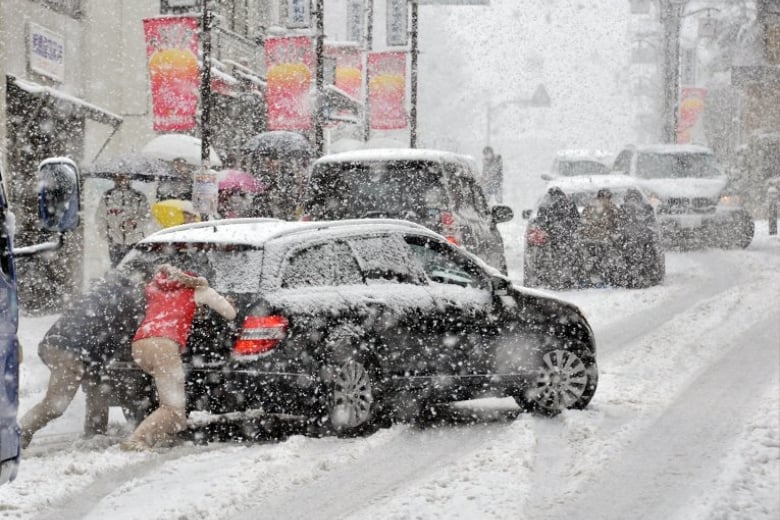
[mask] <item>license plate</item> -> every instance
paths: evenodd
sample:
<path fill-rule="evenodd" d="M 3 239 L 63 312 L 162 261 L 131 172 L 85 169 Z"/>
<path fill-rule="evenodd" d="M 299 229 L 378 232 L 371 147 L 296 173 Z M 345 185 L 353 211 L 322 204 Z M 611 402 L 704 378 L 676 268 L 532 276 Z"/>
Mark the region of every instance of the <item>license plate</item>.
<path fill-rule="evenodd" d="M 699 216 L 682 216 L 679 221 L 680 227 L 689 229 L 701 227 L 702 223 L 702 218 Z"/>

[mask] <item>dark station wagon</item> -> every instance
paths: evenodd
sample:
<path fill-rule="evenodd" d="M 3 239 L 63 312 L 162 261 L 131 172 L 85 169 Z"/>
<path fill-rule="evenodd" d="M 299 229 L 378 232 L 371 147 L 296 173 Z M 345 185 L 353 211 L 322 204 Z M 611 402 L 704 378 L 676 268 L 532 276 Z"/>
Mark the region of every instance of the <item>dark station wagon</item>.
<path fill-rule="evenodd" d="M 185 353 L 188 409 L 220 414 L 261 410 L 264 414 L 295 414 L 340 434 L 360 434 L 411 405 L 421 412 L 438 403 L 486 395 L 512 396 L 525 409 L 554 414 L 566 408 L 585 408 L 595 393 L 598 375 L 593 332 L 576 306 L 518 287 L 483 261 L 422 226 L 403 221 L 375 219 L 332 222 L 288 222 L 266 219 L 240 219 L 199 223 L 160 231 L 142 241 L 98 287 L 103 294 L 111 293 L 111 304 L 102 315 L 113 332 L 108 378 L 126 411 L 140 418 L 154 406 L 153 386 L 128 356 L 133 327 L 126 322 L 140 319 L 143 308 L 142 286 L 158 263 L 168 262 L 208 277 L 212 286 L 235 301 L 240 314 L 230 323 L 206 310 L 197 316 Z"/>

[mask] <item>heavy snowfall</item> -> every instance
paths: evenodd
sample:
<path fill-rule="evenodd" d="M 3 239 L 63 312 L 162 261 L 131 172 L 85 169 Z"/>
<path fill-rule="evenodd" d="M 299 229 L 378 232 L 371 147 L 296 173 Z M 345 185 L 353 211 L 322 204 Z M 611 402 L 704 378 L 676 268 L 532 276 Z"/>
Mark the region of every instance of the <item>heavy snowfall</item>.
<path fill-rule="evenodd" d="M 172 447 L 139 453 L 120 451 L 118 444 L 133 431 L 119 408 L 111 408 L 108 435 L 83 439 L 84 395 L 80 392 L 65 414 L 40 431 L 22 456 L 17 480 L 0 487 L 0 517 L 11 519 L 351 519 L 592 519 L 747 520 L 780 518 L 780 237 L 770 234 L 767 220 L 757 220 L 753 241 L 746 249 L 667 250 L 664 283 L 640 290 L 606 287 L 550 291 L 553 296 L 578 305 L 591 325 L 596 338 L 599 377 L 597 393 L 586 410 L 566 410 L 553 418 L 521 412 L 511 398 L 483 398 L 439 407 L 430 421 L 393 424 L 363 438 L 311 437 L 293 424 L 270 422 L 267 438 L 251 441 L 182 442 Z M 548 170 L 555 150 L 566 147 L 619 150 L 637 134 L 631 120 L 637 107 L 627 87 L 630 33 L 626 1 L 494 0 L 490 9 L 462 8 L 437 12 L 421 9 L 420 131 L 424 145 L 478 156 L 485 141 L 485 107 L 516 97 L 526 98 L 542 83 L 554 101 L 546 111 L 526 111 L 515 106 L 493 114 L 491 144 L 504 155 L 504 202 L 514 209 L 515 219 L 499 226 L 505 245 L 509 278 L 522 286 L 526 223 L 519 215 L 545 192 L 539 173 Z M 20 416 L 43 398 L 50 372 L 37 355 L 37 344 L 59 315 L 22 315 L 18 334 L 25 353 L 20 372 Z M 208 420 L 203 414 L 193 413 L 189 423 Z"/>

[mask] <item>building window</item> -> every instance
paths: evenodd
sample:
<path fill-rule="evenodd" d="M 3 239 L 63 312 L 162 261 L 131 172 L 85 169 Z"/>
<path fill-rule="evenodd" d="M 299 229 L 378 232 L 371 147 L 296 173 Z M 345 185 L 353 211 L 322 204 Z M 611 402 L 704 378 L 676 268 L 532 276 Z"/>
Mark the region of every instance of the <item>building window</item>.
<path fill-rule="evenodd" d="M 81 4 L 82 4 L 81 0 L 41 0 L 42 3 L 53 10 L 65 14 L 74 18 L 79 18 L 82 14 Z"/>

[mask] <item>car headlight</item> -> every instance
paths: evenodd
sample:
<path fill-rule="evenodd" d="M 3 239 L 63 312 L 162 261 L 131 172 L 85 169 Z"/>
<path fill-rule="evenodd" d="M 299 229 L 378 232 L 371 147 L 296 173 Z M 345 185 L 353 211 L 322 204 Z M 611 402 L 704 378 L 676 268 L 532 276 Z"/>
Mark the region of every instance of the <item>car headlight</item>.
<path fill-rule="evenodd" d="M 650 193 L 648 197 L 648 201 L 651 206 L 655 209 L 660 205 L 662 201 L 660 197 L 655 193 Z"/>
<path fill-rule="evenodd" d="M 720 197 L 720 201 L 719 201 L 721 205 L 732 206 L 739 206 L 741 203 L 741 199 L 739 195 L 729 194 L 725 194 Z"/>

